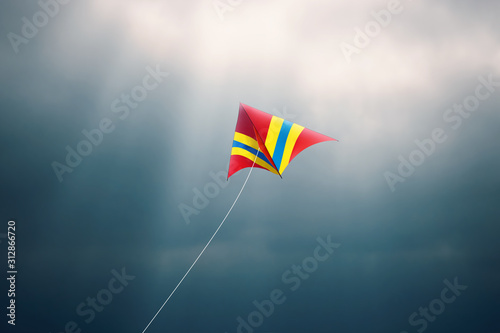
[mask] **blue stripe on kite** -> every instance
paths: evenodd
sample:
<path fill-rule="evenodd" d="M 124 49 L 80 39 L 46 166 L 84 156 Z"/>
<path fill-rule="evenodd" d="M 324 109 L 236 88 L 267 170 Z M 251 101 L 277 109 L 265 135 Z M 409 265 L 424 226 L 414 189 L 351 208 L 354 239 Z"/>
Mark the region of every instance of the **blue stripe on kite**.
<path fill-rule="evenodd" d="M 281 163 L 286 143 L 291 128 L 293 124 L 293 123 L 286 120 L 284 120 L 278 138 L 274 151 L 274 153 L 272 157 L 277 169 L 279 170 L 280 168 Z"/>
<path fill-rule="evenodd" d="M 267 163 L 272 166 L 272 165 L 267 158 L 264 153 L 255 149 L 251 147 L 240 142 L 234 140 L 233 143 L 233 147 L 241 148 L 246 150 L 253 154 L 254 156 L 258 151 L 258 155 L 256 155 Z"/>

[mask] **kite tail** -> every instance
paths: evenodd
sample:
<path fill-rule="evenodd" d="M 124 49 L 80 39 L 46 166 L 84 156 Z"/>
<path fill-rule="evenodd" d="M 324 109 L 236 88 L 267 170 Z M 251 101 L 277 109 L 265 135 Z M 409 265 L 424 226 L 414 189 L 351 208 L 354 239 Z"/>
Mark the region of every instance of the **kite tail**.
<path fill-rule="evenodd" d="M 148 329 L 151 324 L 167 303 L 178 288 L 182 283 L 187 276 L 195 265 L 204 252 L 208 247 L 226 220 L 239 198 L 242 192 L 245 187 L 254 167 L 257 157 L 257 153 L 253 162 L 252 166 L 242 187 L 233 203 L 222 221 L 214 233 L 193 263 L 184 275 L 177 285 L 157 312 L 146 327 L 142 332 L 143 333 Z"/>

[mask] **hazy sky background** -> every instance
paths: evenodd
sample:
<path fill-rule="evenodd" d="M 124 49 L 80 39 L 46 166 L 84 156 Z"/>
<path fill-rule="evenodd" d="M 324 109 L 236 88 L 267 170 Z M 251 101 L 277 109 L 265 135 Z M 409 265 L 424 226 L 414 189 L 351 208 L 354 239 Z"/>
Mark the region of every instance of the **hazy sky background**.
<path fill-rule="evenodd" d="M 147 332 L 237 332 L 237 317 L 245 318 L 256 309 L 252 302 L 268 299 L 272 290 L 281 289 L 287 298 L 253 332 L 353 332 L 417 332 L 423 325 L 410 325 L 408 317 L 440 296 L 446 279 L 469 287 L 432 322 L 427 322 L 426 332 L 500 333 L 499 242 L 500 185 L 499 128 L 500 85 L 456 130 L 444 118 L 445 111 L 474 93 L 481 76 L 500 82 L 500 3 L 496 1 L 401 1 L 402 11 L 348 62 L 339 45 L 353 42 L 356 31 L 374 19 L 371 12 L 387 9 L 388 1 L 242 1 L 220 16 L 210 1 L 119 0 L 70 1 L 15 53 L 7 34 L 22 35 L 23 16 L 33 23 L 33 15 L 42 9 L 36 1 L 4 1 L 1 6 L 0 89 L 0 132 L 2 136 L 0 249 L 2 270 L 6 270 L 7 243 L 4 237 L 9 219 L 16 220 L 17 267 L 16 326 L 6 325 L 7 282 L 1 283 L 2 332 L 63 332 L 68 322 L 74 321 L 82 332 L 142 332 L 218 226 L 240 190 L 250 169 L 236 173 L 215 198 L 186 224 L 178 208 L 181 203 L 192 206 L 194 191 L 213 181 L 209 174 L 227 170 L 239 103 L 245 103 L 340 140 L 314 146 L 297 156 L 281 178 L 263 170 L 254 170 L 234 210 L 207 251 Z M 96 129 L 104 118 L 110 119 L 115 129 L 60 182 L 51 165 L 54 161 L 65 163 L 67 145 L 74 149 L 84 137 L 81 131 Z M 448 138 L 404 181 L 391 190 L 383 173 L 397 173 L 400 154 L 406 159 L 417 147 L 414 141 L 428 139 L 435 128 L 442 128 Z M 313 255 L 319 237 L 328 238 L 341 246 L 292 292 L 281 276 L 292 266 Z M 141 84 L 149 66 L 170 73 L 124 120 L 110 109 L 114 100 Z M 79 304 L 98 294 L 123 267 L 133 278 L 89 324 L 76 311 Z"/>

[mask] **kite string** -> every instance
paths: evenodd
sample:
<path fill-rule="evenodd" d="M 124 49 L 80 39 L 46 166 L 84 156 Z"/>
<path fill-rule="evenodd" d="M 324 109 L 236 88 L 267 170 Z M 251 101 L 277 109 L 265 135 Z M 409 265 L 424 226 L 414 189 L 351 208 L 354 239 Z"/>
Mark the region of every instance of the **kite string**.
<path fill-rule="evenodd" d="M 257 153 L 254 160 L 251 168 L 244 183 L 235 200 L 228 211 L 224 218 L 214 233 L 193 263 L 174 289 L 160 308 L 145 328 L 142 332 L 143 333 L 148 329 L 151 324 L 167 303 L 178 288 L 190 272 L 199 259 L 207 248 L 222 226 L 232 210 L 239 198 L 242 192 L 245 187 L 254 167 L 260 149 L 258 149 Z"/>

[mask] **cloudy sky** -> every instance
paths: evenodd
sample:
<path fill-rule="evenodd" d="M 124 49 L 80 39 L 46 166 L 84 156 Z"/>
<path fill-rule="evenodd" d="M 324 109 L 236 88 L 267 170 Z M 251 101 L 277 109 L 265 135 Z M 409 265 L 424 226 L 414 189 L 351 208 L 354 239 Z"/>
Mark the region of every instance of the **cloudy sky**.
<path fill-rule="evenodd" d="M 500 26 L 498 1 L 380 1 L 133 0 L 43 1 L 3 1 L 1 5 L 0 73 L 0 131 L 2 138 L 0 247 L 3 276 L 7 276 L 7 228 L 9 219 L 16 223 L 16 296 L 8 298 L 9 283 L 1 283 L 2 332 L 142 332 L 213 234 L 237 196 L 250 170 L 239 171 L 227 184 L 218 178 L 227 168 L 240 101 L 340 140 L 316 145 L 301 153 L 288 167 L 282 179 L 264 170 L 254 169 L 234 209 L 208 249 L 146 332 L 156 333 L 413 332 L 463 332 L 498 333 L 499 288 L 500 138 Z M 15 326 L 8 324 L 7 308 L 11 299 L 16 299 Z M 196 192 L 212 188 L 211 198 L 200 199 Z M 181 207 L 190 207 L 192 214 L 181 214 Z"/>

